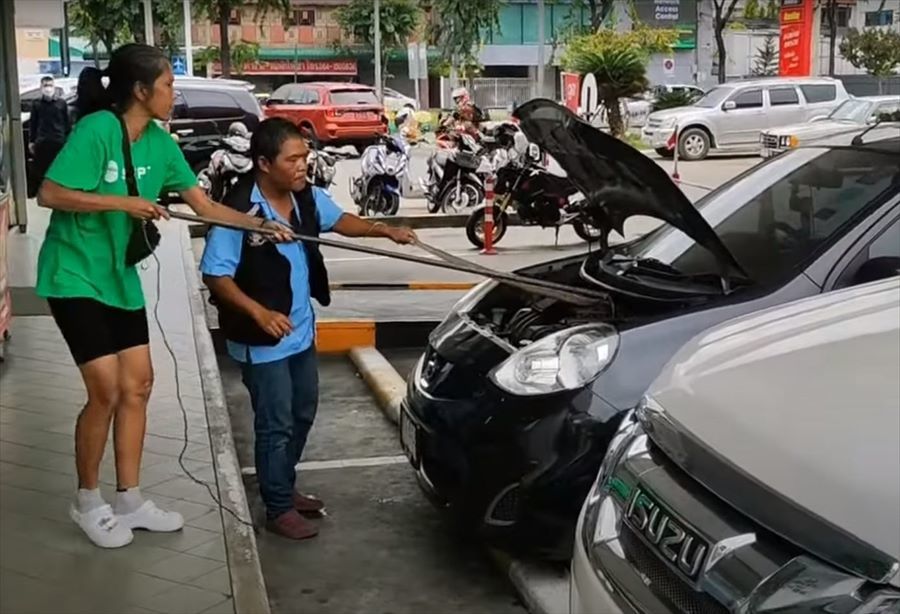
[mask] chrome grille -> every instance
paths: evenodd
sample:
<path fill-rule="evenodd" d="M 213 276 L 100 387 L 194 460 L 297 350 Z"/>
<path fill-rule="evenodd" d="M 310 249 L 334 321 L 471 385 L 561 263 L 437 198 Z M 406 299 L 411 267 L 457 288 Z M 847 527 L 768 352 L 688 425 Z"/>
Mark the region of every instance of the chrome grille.
<path fill-rule="evenodd" d="M 761 145 L 766 148 L 773 149 L 777 149 L 779 144 L 779 140 L 776 135 L 766 134 L 761 135 Z"/>
<path fill-rule="evenodd" d="M 657 119 L 651 119 L 647 121 L 647 126 L 653 128 L 658 128 L 662 126 L 662 121 Z"/>
<path fill-rule="evenodd" d="M 683 580 L 658 557 L 628 527 L 624 526 L 619 538 L 626 557 L 633 567 L 642 577 L 649 590 L 659 599 L 667 603 L 675 611 L 684 614 L 728 614 L 728 609 L 707 595 L 696 591 Z"/>

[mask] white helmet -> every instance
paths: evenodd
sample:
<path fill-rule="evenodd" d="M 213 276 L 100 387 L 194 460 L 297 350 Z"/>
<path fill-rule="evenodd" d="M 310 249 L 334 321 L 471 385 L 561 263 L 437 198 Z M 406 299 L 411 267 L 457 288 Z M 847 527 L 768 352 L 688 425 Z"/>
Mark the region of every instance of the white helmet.
<path fill-rule="evenodd" d="M 467 102 L 470 98 L 468 90 L 464 87 L 458 87 L 453 90 L 451 94 L 451 98 L 455 101 L 459 102 L 459 99 L 463 99 L 463 102 Z"/>
<path fill-rule="evenodd" d="M 412 110 L 408 107 L 404 106 L 403 108 L 398 111 L 395 117 L 395 123 L 398 127 L 402 125 L 410 118 L 412 114 Z"/>

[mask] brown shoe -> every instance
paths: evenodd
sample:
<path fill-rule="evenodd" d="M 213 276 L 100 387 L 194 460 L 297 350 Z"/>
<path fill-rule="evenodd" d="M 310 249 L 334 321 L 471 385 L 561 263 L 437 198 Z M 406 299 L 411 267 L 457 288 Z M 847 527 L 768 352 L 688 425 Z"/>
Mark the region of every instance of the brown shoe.
<path fill-rule="evenodd" d="M 315 525 L 306 520 L 297 512 L 293 510 L 284 513 L 277 517 L 268 521 L 267 526 L 270 531 L 287 538 L 297 540 L 302 540 L 312 538 L 318 534 L 318 530 Z"/>
<path fill-rule="evenodd" d="M 293 504 L 295 509 L 302 514 L 320 515 L 325 506 L 323 501 L 315 497 L 295 492 L 293 494 Z"/>

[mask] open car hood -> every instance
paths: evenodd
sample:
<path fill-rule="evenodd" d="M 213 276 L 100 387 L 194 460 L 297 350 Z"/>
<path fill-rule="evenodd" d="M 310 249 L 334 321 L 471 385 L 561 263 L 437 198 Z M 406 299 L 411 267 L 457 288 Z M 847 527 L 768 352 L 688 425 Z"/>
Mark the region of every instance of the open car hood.
<path fill-rule="evenodd" d="M 624 223 L 627 218 L 638 215 L 650 216 L 667 222 L 688 235 L 716 256 L 723 276 L 735 273 L 743 276 L 742 269 L 728 249 L 690 201 L 660 166 L 634 148 L 588 124 L 567 108 L 547 99 L 534 99 L 518 107 L 514 113 L 526 137 L 556 159 L 576 186 L 592 204 L 592 224 L 603 232 L 604 240 L 613 229 L 624 237 Z"/>

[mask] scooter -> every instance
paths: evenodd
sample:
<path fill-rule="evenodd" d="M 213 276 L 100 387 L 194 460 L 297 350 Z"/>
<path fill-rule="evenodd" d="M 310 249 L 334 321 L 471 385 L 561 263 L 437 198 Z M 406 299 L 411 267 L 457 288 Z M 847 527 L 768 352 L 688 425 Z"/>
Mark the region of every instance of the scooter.
<path fill-rule="evenodd" d="M 463 211 L 480 203 L 484 197 L 484 179 L 491 171 L 490 158 L 480 144 L 470 134 L 460 133 L 454 136 L 457 143 L 456 149 L 438 149 L 427 161 L 427 176 L 419 181 L 427 200 L 427 209 L 429 213 L 454 213 Z"/>
<path fill-rule="evenodd" d="M 307 171 L 310 184 L 327 190 L 334 182 L 334 178 L 336 171 L 336 160 L 334 156 L 328 153 L 318 149 L 312 149 L 308 155 L 307 164 Z"/>
<path fill-rule="evenodd" d="M 234 122 L 229 126 L 228 134 L 222 141 L 224 147 L 212 152 L 208 166 L 199 172 L 197 177 L 199 185 L 209 196 L 212 200 L 220 202 L 228 190 L 236 183 L 240 176 L 251 171 L 253 164 L 249 154 L 251 133 L 242 122 Z"/>
<path fill-rule="evenodd" d="M 360 162 L 362 174 L 350 180 L 350 194 L 359 210 L 359 216 L 395 215 L 399 209 L 401 186 L 408 172 L 410 156 L 410 147 L 402 137 L 384 136 L 375 144 L 368 147 L 362 154 Z"/>
<path fill-rule="evenodd" d="M 571 225 L 579 237 L 589 243 L 600 239 L 600 232 L 591 225 L 586 209 L 588 202 L 567 177 L 564 170 L 550 157 L 543 154 L 537 144 L 528 144 L 523 135 L 517 134 L 515 147 L 507 153 L 508 162 L 497 167 L 495 192 L 498 196 L 492 211 L 494 220 L 493 243 L 497 243 L 504 236 L 508 226 L 508 213 L 510 209 L 515 211 L 523 225 L 538 225 L 545 228 L 555 228 L 557 233 L 563 225 Z M 466 225 L 467 238 L 475 247 L 484 248 L 485 204 L 472 211 Z"/>

